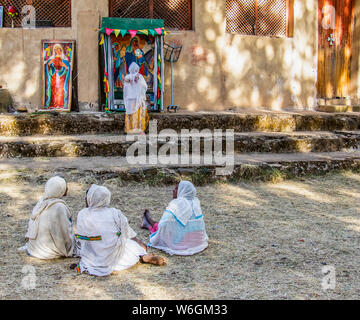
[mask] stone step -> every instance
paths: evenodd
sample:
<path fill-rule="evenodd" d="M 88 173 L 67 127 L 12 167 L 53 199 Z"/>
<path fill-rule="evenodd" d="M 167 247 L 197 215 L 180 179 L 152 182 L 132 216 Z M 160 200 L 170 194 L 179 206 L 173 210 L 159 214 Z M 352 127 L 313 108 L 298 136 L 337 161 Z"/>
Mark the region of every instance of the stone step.
<path fill-rule="evenodd" d="M 208 129 L 212 130 L 219 129 L 223 130 L 232 129 L 236 132 L 284 132 L 309 131 L 360 130 L 360 113 L 348 113 L 335 114 L 316 112 L 263 112 L 217 112 L 200 112 L 192 113 L 188 112 L 178 113 L 150 113 L 150 120 L 157 120 L 157 128 L 158 132 L 164 129 L 172 129 L 179 132 L 183 129 Z M 0 115 L 0 136 L 21 136 L 44 135 L 75 135 L 98 134 L 124 134 L 124 114 L 92 113 L 44 113 L 42 114 L 6 114 Z"/>
<path fill-rule="evenodd" d="M 29 157 L 91 157 L 100 156 L 109 157 L 113 156 L 126 157 L 128 149 L 135 141 L 127 141 L 127 136 L 123 135 L 86 135 L 82 136 L 42 136 L 20 137 L 0 137 L 0 158 Z M 251 153 L 249 152 L 276 153 L 311 152 L 332 152 L 358 149 L 360 145 L 360 131 L 348 131 L 346 132 L 309 132 L 275 133 L 256 132 L 244 133 L 235 133 L 234 138 L 234 149 L 235 153 Z M 186 146 L 182 139 L 176 135 L 171 137 L 162 137 L 158 138 L 157 151 L 171 140 L 178 145 L 178 152 L 181 153 L 182 146 Z M 215 138 L 211 135 L 210 137 L 197 140 L 200 141 L 200 152 L 203 153 L 206 140 L 209 141 L 213 151 Z M 146 154 L 149 154 L 149 146 L 155 144 L 149 138 L 149 136 L 135 137 L 145 139 L 141 143 L 146 145 Z M 194 140 L 189 136 L 184 135 L 183 137 L 188 137 L 189 145 L 189 152 L 191 155 L 194 145 Z M 226 142 L 225 135 L 223 135 L 222 149 L 226 151 Z"/>
<path fill-rule="evenodd" d="M 147 164 L 129 164 L 125 157 L 96 157 L 74 158 L 37 158 L 15 159 L 0 159 L 0 179 L 37 180 L 43 181 L 54 175 L 59 174 L 70 180 L 84 179 L 90 183 L 92 177 L 105 181 L 114 179 L 119 182 L 145 182 L 151 184 L 170 184 L 184 178 L 193 180 L 196 184 L 203 184 L 216 181 L 265 180 L 282 179 L 312 175 L 319 175 L 328 173 L 335 170 L 360 170 L 360 150 L 351 152 L 309 153 L 278 154 L 270 153 L 252 153 L 236 155 L 234 159 L 234 167 L 225 176 L 219 175 L 218 169 L 223 166 L 215 163 L 204 165 L 203 160 L 198 164 L 157 164 L 153 165 Z"/>
<path fill-rule="evenodd" d="M 360 105 L 349 105 L 351 106 L 345 105 L 322 105 L 317 107 L 317 111 L 331 113 L 350 112 L 360 112 Z"/>

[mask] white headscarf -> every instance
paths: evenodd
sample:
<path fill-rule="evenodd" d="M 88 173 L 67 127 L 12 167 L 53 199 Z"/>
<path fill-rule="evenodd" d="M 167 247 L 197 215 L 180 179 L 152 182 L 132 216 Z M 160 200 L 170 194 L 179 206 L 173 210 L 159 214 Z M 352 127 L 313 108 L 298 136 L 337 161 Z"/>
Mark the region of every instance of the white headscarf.
<path fill-rule="evenodd" d="M 44 195 L 40 199 L 34 208 L 31 214 L 30 219 L 28 231 L 26 237 L 30 239 L 36 239 L 38 231 L 39 222 L 39 218 L 42 213 L 57 203 L 61 203 L 67 206 L 65 202 L 61 199 L 65 194 L 67 186 L 66 181 L 62 178 L 57 176 L 48 180 L 45 186 Z"/>
<path fill-rule="evenodd" d="M 53 55 L 49 58 L 51 59 L 49 60 L 54 59 L 57 57 L 57 53 L 56 50 L 59 49 L 61 50 L 61 54 L 60 56 L 62 60 L 68 60 L 67 56 L 64 53 L 63 47 L 59 44 L 55 44 L 53 48 Z"/>
<path fill-rule="evenodd" d="M 126 112 L 128 115 L 136 113 L 140 107 L 146 107 L 146 92 L 148 87 L 146 82 L 143 76 L 139 72 L 139 66 L 134 61 L 129 67 L 129 74 L 125 76 L 125 80 L 130 80 L 130 83 L 124 81 L 124 103 L 126 108 Z M 137 75 L 139 79 L 136 84 L 134 81 Z"/>
<path fill-rule="evenodd" d="M 87 196 L 87 201 L 90 209 L 93 208 L 97 208 L 106 207 L 110 205 L 111 199 L 111 192 L 105 187 L 100 186 L 93 184 L 88 191 Z"/>
<path fill-rule="evenodd" d="M 199 199 L 196 196 L 196 189 L 192 183 L 188 181 L 180 181 L 178 188 L 178 192 L 177 199 L 174 199 L 168 206 L 167 210 L 173 213 L 178 221 L 185 226 L 193 215 L 197 217 L 202 215 L 202 213 Z"/>
<path fill-rule="evenodd" d="M 138 74 L 140 69 L 137 63 L 134 62 L 133 61 L 129 67 L 129 71 L 130 75 L 128 75 L 132 78 L 135 78 L 135 74 L 136 76 L 137 72 Z"/>

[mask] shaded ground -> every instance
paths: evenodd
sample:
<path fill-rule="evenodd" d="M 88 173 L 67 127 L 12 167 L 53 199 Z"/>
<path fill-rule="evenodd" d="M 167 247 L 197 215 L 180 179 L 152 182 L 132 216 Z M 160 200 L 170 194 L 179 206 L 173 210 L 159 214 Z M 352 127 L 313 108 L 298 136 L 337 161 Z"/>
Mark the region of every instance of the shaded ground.
<path fill-rule="evenodd" d="M 360 174 L 344 173 L 334 175 L 278 183 L 216 184 L 198 188 L 198 194 L 201 201 L 210 240 L 208 249 L 202 253 L 192 257 L 171 257 L 165 254 L 168 261 L 168 267 L 139 265 L 116 276 L 97 278 L 86 275 L 77 275 L 68 267 L 78 259 L 68 259 L 44 262 L 28 257 L 16 249 L 22 245 L 29 215 L 43 189 L 42 182 L 17 181 L 10 179 L 0 181 L 0 256 L 1 260 L 0 277 L 0 299 L 360 299 L 360 208 Z M 171 187 L 152 187 L 134 184 L 120 185 L 115 181 L 108 180 L 106 184 L 114 194 L 112 204 L 122 210 L 141 239 L 147 241 L 147 233 L 139 228 L 141 211 L 148 207 L 158 219 L 171 197 Z M 83 206 L 85 192 L 89 184 L 96 181 L 85 178 L 68 184 L 70 190 L 67 201 L 75 216 Z M 321 284 L 323 276 L 321 271 L 325 264 L 336 267 L 336 290 L 323 291 Z M 21 272 L 25 265 L 35 266 L 37 278 L 36 290 L 25 290 L 21 285 L 22 278 L 26 275 Z"/>

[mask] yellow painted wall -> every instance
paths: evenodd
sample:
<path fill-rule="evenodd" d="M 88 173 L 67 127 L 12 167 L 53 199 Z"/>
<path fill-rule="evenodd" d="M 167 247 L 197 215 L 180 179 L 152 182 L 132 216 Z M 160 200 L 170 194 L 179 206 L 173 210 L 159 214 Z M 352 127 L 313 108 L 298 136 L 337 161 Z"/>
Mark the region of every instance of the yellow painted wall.
<path fill-rule="evenodd" d="M 225 110 L 233 107 L 244 108 L 266 108 L 277 110 L 292 108 L 303 110 L 315 107 L 317 71 L 317 0 L 295 0 L 295 22 L 293 38 L 277 38 L 235 35 L 225 33 L 225 0 L 194 0 L 194 30 L 173 32 L 166 36 L 165 42 L 177 41 L 184 45 L 180 60 L 174 66 L 175 103 L 188 110 Z M 10 90 L 17 105 L 30 106 L 34 109 L 41 104 L 41 39 L 72 39 L 77 41 L 78 69 L 78 95 L 80 110 L 98 110 L 99 96 L 98 51 L 98 34 L 92 30 L 100 25 L 101 17 L 108 15 L 108 0 L 73 0 L 72 21 L 72 28 L 62 28 L 29 30 L 0 28 L 0 85 Z M 166 62 L 166 88 L 165 105 L 170 104 L 170 67 Z M 357 72 L 357 66 L 353 63 L 354 86 L 360 88 L 360 77 Z"/>
<path fill-rule="evenodd" d="M 180 61 L 175 67 L 175 102 L 190 110 L 208 109 L 213 110 L 227 109 L 232 107 L 249 108 L 264 107 L 276 110 L 290 107 L 300 109 L 305 109 L 313 107 L 316 94 L 315 87 L 317 76 L 317 0 L 295 0 L 295 25 L 293 38 L 277 38 L 226 34 L 225 5 L 226 1 L 216 0 L 199 1 L 195 0 L 195 30 L 191 32 L 185 32 L 173 33 L 165 39 L 169 42 L 174 39 L 183 43 L 184 51 Z M 167 73 L 167 83 L 169 83 L 169 67 Z M 165 102 L 169 103 L 169 94 Z M 198 54 L 194 56 L 194 49 Z"/>

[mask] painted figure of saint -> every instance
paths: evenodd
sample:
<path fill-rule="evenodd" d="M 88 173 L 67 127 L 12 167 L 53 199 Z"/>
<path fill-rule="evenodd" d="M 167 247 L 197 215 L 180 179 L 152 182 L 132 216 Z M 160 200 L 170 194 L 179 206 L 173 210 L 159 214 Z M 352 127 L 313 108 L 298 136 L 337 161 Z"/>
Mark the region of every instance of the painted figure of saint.
<path fill-rule="evenodd" d="M 123 88 L 123 82 L 126 75 L 125 64 L 126 64 L 125 59 L 125 55 L 122 54 L 122 49 L 124 48 L 125 51 L 125 47 L 121 47 L 119 43 L 117 42 L 113 44 L 114 70 L 114 78 L 115 88 Z"/>
<path fill-rule="evenodd" d="M 69 82 L 71 70 L 70 59 L 64 54 L 63 47 L 59 44 L 55 44 L 53 48 L 53 54 L 45 63 L 45 73 L 47 86 L 46 87 L 46 98 L 45 107 L 46 109 L 53 108 L 68 108 L 69 90 Z"/>
<path fill-rule="evenodd" d="M 125 57 L 127 69 L 127 73 L 129 72 L 129 68 L 130 66 L 133 62 L 137 64 L 140 68 L 139 73 L 147 78 L 148 74 L 148 68 L 144 53 L 142 49 L 140 47 L 140 42 L 138 37 L 131 38 L 130 45 L 127 47 Z"/>

